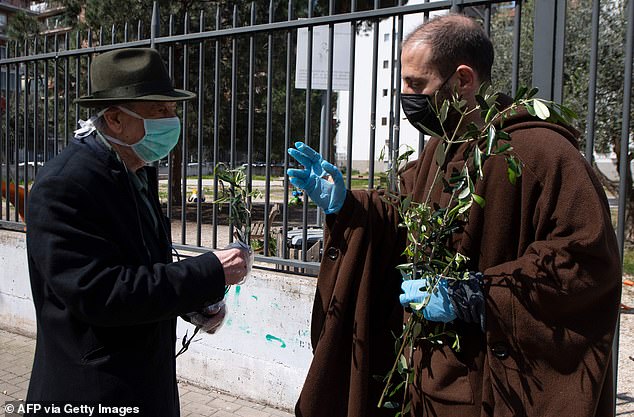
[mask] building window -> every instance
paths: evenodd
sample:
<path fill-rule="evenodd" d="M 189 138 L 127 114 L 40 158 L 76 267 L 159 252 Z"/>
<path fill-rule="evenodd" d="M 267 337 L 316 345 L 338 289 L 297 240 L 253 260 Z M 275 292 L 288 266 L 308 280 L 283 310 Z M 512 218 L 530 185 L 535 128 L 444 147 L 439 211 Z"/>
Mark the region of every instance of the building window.
<path fill-rule="evenodd" d="M 389 62 L 388 60 L 384 60 L 383 63 L 383 68 L 389 68 Z"/>
<path fill-rule="evenodd" d="M 388 91 L 387 89 L 383 89 L 382 92 L 382 96 L 385 97 L 388 95 Z"/>
<path fill-rule="evenodd" d="M 384 36 L 384 42 L 389 42 L 390 36 L 390 34 L 389 33 L 385 33 Z"/>
<path fill-rule="evenodd" d="M 6 26 L 7 22 L 7 15 L 3 13 L 0 13 L 0 26 Z"/>
<path fill-rule="evenodd" d="M 387 117 L 382 117 L 381 120 L 381 124 L 382 126 L 386 126 L 387 124 Z"/>

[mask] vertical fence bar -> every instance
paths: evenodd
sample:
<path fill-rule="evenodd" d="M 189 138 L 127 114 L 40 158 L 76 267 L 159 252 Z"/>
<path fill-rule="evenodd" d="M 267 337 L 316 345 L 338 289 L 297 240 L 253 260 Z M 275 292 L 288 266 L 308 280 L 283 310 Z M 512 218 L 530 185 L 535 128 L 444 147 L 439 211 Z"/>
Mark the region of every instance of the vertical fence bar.
<path fill-rule="evenodd" d="M 247 191 L 249 195 L 247 203 L 250 210 L 252 210 L 252 198 L 249 196 L 252 191 L 253 169 L 252 171 L 253 158 L 254 120 L 254 83 L 255 61 L 255 37 L 252 32 L 249 37 L 249 63 L 248 108 L 247 144 Z M 250 26 L 254 26 L 256 22 L 256 15 L 255 2 L 251 2 Z M 247 238 L 250 242 L 250 229 Z"/>
<path fill-rule="evenodd" d="M 215 44 L 214 77 L 214 129 L 213 160 L 214 168 L 219 163 L 219 123 L 220 101 L 220 39 L 216 37 Z M 213 195 L 213 201 L 212 219 L 213 223 L 212 242 L 212 247 L 217 249 L 218 241 L 218 204 L 214 202 L 218 200 L 218 189 L 219 185 L 218 181 L 218 177 L 214 174 Z M 216 9 L 216 31 L 220 30 L 220 6 L 218 5 Z"/>
<path fill-rule="evenodd" d="M 172 191 L 173 171 L 175 156 L 172 150 L 168 157 L 168 166 L 167 173 L 168 171 L 167 186 L 167 215 L 171 220 L 173 217 L 173 208 L 172 203 L 173 193 Z M 168 48 L 168 71 L 170 77 L 173 81 L 175 72 L 174 69 L 175 65 L 174 60 L 175 60 L 174 53 L 174 47 L 171 43 Z M 173 35 L 174 25 L 174 18 L 173 14 L 170 14 L 169 19 L 168 33 L 170 37 Z"/>
<path fill-rule="evenodd" d="M 115 44 L 116 40 L 116 28 L 114 23 L 111 27 L 111 44 Z"/>
<path fill-rule="evenodd" d="M 19 209 L 19 193 L 17 192 L 20 180 L 19 167 L 19 144 L 20 140 L 19 135 L 19 116 L 20 104 L 19 99 L 21 94 L 20 63 L 15 63 L 15 84 L 14 107 L 14 137 L 15 139 L 13 144 L 14 148 L 13 152 L 15 179 L 15 187 L 16 191 L 13 203 L 15 208 L 14 215 L 14 221 L 19 222 L 19 217 L 18 213 Z M 15 56 L 19 57 L 18 41 L 15 41 Z"/>
<path fill-rule="evenodd" d="M 126 43 L 128 42 L 129 30 L 128 26 L 128 22 L 126 22 L 124 26 L 124 43 Z"/>
<path fill-rule="evenodd" d="M 9 182 L 8 178 L 5 178 L 3 170 L 3 166 L 6 162 L 5 160 L 4 145 L 5 133 L 8 129 L 8 126 L 4 124 L 4 119 L 0 116 L 0 184 L 4 182 L 5 186 L 6 193 L 8 193 Z M 5 199 L 5 193 L 0 188 L 0 220 L 4 219 L 3 202 L 4 197 Z M 3 45 L 0 49 L 0 58 L 6 58 L 6 52 L 2 53 L 7 49 Z M 4 80 L 3 73 L 8 72 L 4 65 L 0 65 L 0 76 Z M 6 114 L 6 104 L 8 100 L 8 96 L 5 94 L 3 98 L 4 102 L 4 111 Z M 8 200 L 5 201 L 8 207 Z"/>
<path fill-rule="evenodd" d="M 284 192 L 283 196 L 284 202 L 282 210 L 283 223 L 282 234 L 282 250 L 280 253 L 278 248 L 278 254 L 281 253 L 284 260 L 288 258 L 288 244 L 287 246 L 289 214 L 288 210 L 289 202 L 289 181 L 286 173 L 289 168 L 289 156 L 286 151 L 291 145 L 291 97 L 292 93 L 291 86 L 291 72 L 292 68 L 291 63 L 293 50 L 292 37 L 292 33 L 289 29 L 286 34 L 287 36 L 286 72 L 285 105 L 285 120 L 284 159 Z M 287 21 L 292 21 L 292 0 L 288 0 L 287 11 Z"/>
<path fill-rule="evenodd" d="M 204 112 L 204 102 L 203 98 L 204 84 L 204 40 L 199 41 L 198 74 L 198 100 L 197 123 L 197 152 L 198 156 L 197 185 L 197 199 L 196 204 L 197 216 L 196 245 L 200 247 L 201 243 L 202 215 L 202 198 L 204 194 L 203 189 L 202 175 L 203 153 L 203 125 L 202 121 Z M 201 9 L 199 21 L 199 32 L 204 32 L 204 12 Z"/>
<path fill-rule="evenodd" d="M 155 38 L 160 35 L 160 27 L 158 3 L 157 1 L 153 1 L 153 7 L 151 20 L 150 35 L 150 47 L 155 49 Z"/>
<path fill-rule="evenodd" d="M 514 97 L 518 89 L 519 77 L 520 50 L 521 42 L 521 23 L 522 5 L 522 1 L 515 1 L 515 10 L 513 34 L 513 42 L 512 65 L 512 89 L 511 93 L 513 97 Z"/>
<path fill-rule="evenodd" d="M 377 106 L 376 101 L 377 92 L 378 64 L 379 25 L 379 20 L 375 19 L 373 22 L 373 44 L 372 67 L 371 96 L 370 123 L 369 163 L 368 178 L 368 189 L 374 188 L 375 153 L 376 131 L 376 110 Z M 379 0 L 374 0 L 374 7 L 376 11 L 379 7 Z"/>
<path fill-rule="evenodd" d="M 58 82 L 59 74 L 58 61 L 57 57 L 53 61 L 54 69 L 53 73 L 54 81 L 53 79 L 54 87 L 53 114 L 54 120 L 53 119 L 54 133 L 54 155 L 57 155 L 59 152 L 58 138 L 59 132 L 58 120 L 59 100 L 59 95 Z M 57 55 L 59 46 L 58 41 L 58 37 L 56 34 L 54 37 L 54 46 L 56 54 Z"/>
<path fill-rule="evenodd" d="M 90 82 L 91 76 L 91 65 L 92 59 L 89 53 L 86 57 L 87 78 L 86 78 L 87 94 L 91 94 L 92 90 Z M 90 28 L 87 33 L 87 39 L 86 41 L 89 48 L 93 47 L 92 46 L 92 31 Z M 90 110 L 87 108 L 84 112 L 86 118 L 90 117 Z"/>
<path fill-rule="evenodd" d="M 11 65 L 6 65 L 5 82 L 5 147 L 3 155 L 6 171 L 5 179 L 6 178 L 5 206 L 6 212 L 5 219 L 10 221 L 10 207 L 9 188 L 11 180 L 10 172 L 9 155 L 10 150 L 9 146 L 10 140 L 10 122 L 11 102 L 9 93 L 10 91 L 10 81 Z M 6 55 L 9 59 L 9 43 L 6 49 Z"/>
<path fill-rule="evenodd" d="M 629 160 L 630 111 L 631 111 L 632 87 L 632 72 L 634 41 L 634 1 L 630 0 L 628 4 L 627 15 L 627 23 L 624 64 L 623 116 L 622 117 L 622 128 L 620 141 L 619 182 L 618 218 L 617 235 L 621 260 L 622 262 L 624 257 L 625 235 L 625 226 L 628 195 L 628 185 L 631 184 L 631 179 L 627 177 Z M 612 351 L 613 379 L 614 393 L 614 415 L 616 415 L 616 390 L 618 382 L 618 367 L 620 316 L 618 314 L 615 334 Z"/>
<path fill-rule="evenodd" d="M 594 158 L 593 153 L 594 149 L 595 133 L 596 92 L 597 80 L 598 54 L 599 29 L 600 11 L 600 0 L 593 0 L 592 9 L 592 26 L 590 59 L 589 70 L 588 107 L 586 134 L 585 157 L 589 164 L 592 165 Z"/>
<path fill-rule="evenodd" d="M 231 104 L 230 149 L 230 166 L 233 170 L 236 166 L 236 143 L 237 139 L 236 135 L 237 103 L 237 38 L 234 34 L 232 38 L 232 57 L 231 80 Z M 234 5 L 232 23 L 233 21 L 233 28 L 237 28 L 237 5 Z M 234 226 L 233 221 L 230 221 L 229 230 L 229 242 L 233 242 Z"/>
<path fill-rule="evenodd" d="M 396 42 L 396 63 L 395 61 L 396 73 L 392 89 L 394 90 L 391 98 L 394 102 L 394 109 L 395 113 L 394 120 L 394 154 L 392 157 L 392 164 L 395 165 L 400 152 L 400 130 L 401 116 L 400 112 L 401 108 L 400 104 L 401 90 L 401 59 L 404 19 L 402 15 L 399 15 L 398 20 Z M 403 1 L 399 0 L 399 6 L 403 5 Z M 395 182 L 394 187 L 398 186 Z"/>
<path fill-rule="evenodd" d="M 39 61 L 35 60 L 33 63 L 33 77 L 32 82 L 34 83 L 33 104 L 33 150 L 34 172 L 34 179 L 37 174 L 39 158 L 38 157 L 38 144 L 39 128 L 38 130 L 39 116 Z M 38 55 L 38 40 L 36 36 L 34 40 L 33 54 Z"/>
<path fill-rule="evenodd" d="M 310 144 L 311 120 L 312 83 L 313 47 L 313 27 L 309 26 L 307 29 L 307 67 L 306 90 L 305 113 L 304 143 Z M 307 242 L 308 203 L 307 193 L 304 192 L 302 220 L 302 260 L 306 262 Z M 312 18 L 313 12 L 313 0 L 308 0 L 308 19 Z"/>
<path fill-rule="evenodd" d="M 264 224 L 263 248 L 265 257 L 269 255 L 269 232 L 270 226 L 269 222 L 271 181 L 271 168 L 270 170 L 271 156 L 272 128 L 272 92 L 273 86 L 272 81 L 273 63 L 273 35 L 270 31 L 268 34 L 267 69 L 267 107 L 266 124 L 265 167 L 265 185 Z M 274 1 L 270 0 L 269 5 L 269 23 L 273 23 L 274 19 Z"/>
<path fill-rule="evenodd" d="M 80 56 L 78 55 L 75 59 L 75 97 L 78 98 L 80 97 L 80 71 L 81 65 Z M 77 126 L 77 121 L 80 117 L 79 103 L 75 103 L 75 115 L 74 126 Z M 76 33 L 76 43 L 75 48 L 80 49 L 80 33 L 78 30 Z M 45 128 L 44 139 L 44 150 L 43 152 L 45 156 L 47 155 L 46 150 L 47 147 L 46 142 L 46 130 Z M 46 72 L 44 78 L 44 87 L 46 90 Z M 46 106 L 46 102 L 44 105 Z"/>
<path fill-rule="evenodd" d="M 44 150 L 43 152 L 45 156 L 46 161 L 50 160 L 52 156 L 50 152 L 49 141 L 49 128 L 48 124 L 49 120 L 48 113 L 49 115 L 49 91 L 48 86 L 49 66 L 49 62 L 47 58 L 44 61 L 44 104 L 42 121 L 44 130 L 43 134 Z M 44 53 L 48 52 L 48 37 L 44 35 L 43 46 L 43 51 Z M 76 84 L 79 85 L 79 76 Z M 79 56 L 77 59 L 79 60 Z"/>
<path fill-rule="evenodd" d="M 351 27 L 351 31 L 349 45 L 350 52 L 349 67 L 350 78 L 349 81 L 348 114 L 348 121 L 346 167 L 346 185 L 347 189 L 352 189 L 352 157 L 354 122 L 354 103 L 355 71 L 356 43 L 357 21 L 353 21 L 350 23 Z M 356 0 L 351 0 L 351 11 L 353 14 L 356 10 Z"/>
<path fill-rule="evenodd" d="M 395 146 L 394 139 L 394 128 L 395 124 L 394 117 L 394 110 L 395 104 L 394 100 L 395 94 L 395 77 L 396 67 L 395 63 L 396 45 L 395 38 L 396 40 L 396 22 L 395 17 L 391 17 L 392 27 L 390 35 L 390 71 L 389 94 L 389 101 L 388 148 L 387 158 L 388 162 L 388 169 L 390 173 L 388 181 L 390 188 L 395 184 L 396 178 L 396 173 L 392 172 L 392 168 L 394 165 Z"/>
<path fill-rule="evenodd" d="M 326 99 L 324 140 L 322 154 L 330 161 L 336 164 L 336 163 L 331 152 L 331 144 L 332 116 L 331 112 L 332 102 L 333 78 L 334 52 L 334 24 L 330 23 L 328 29 L 328 58 Z M 329 15 L 331 16 L 334 12 L 334 0 L 329 0 Z M 319 225 L 322 222 L 318 222 Z"/>
<path fill-rule="evenodd" d="M 64 144 L 65 148 L 68 144 L 69 130 L 69 58 L 68 56 L 64 58 Z M 68 34 L 66 32 L 64 42 L 64 47 L 67 52 L 69 49 L 69 39 Z M 37 170 L 37 164 L 36 167 Z"/>
<path fill-rule="evenodd" d="M 485 31 L 486 35 L 490 37 L 491 33 L 491 3 L 487 3 L 484 7 L 485 7 L 483 24 Z"/>
<path fill-rule="evenodd" d="M 23 211 L 26 215 L 26 203 L 28 194 L 29 174 L 28 176 L 30 158 L 29 157 L 28 143 L 29 115 L 29 89 L 30 85 L 29 74 L 29 65 L 28 61 L 24 63 L 24 80 L 23 105 L 24 109 L 23 122 L 23 140 L 24 152 L 23 156 L 24 164 L 24 199 L 18 203 L 23 209 Z M 26 57 L 29 55 L 28 40 L 25 40 L 24 47 L 24 56 Z M 16 200 L 20 197 L 19 196 L 16 196 Z"/>
<path fill-rule="evenodd" d="M 187 172 L 188 142 L 187 138 L 188 134 L 187 111 L 187 105 L 185 100 L 182 104 L 183 119 L 184 121 L 182 129 L 181 144 L 182 144 L 181 151 L 181 243 L 186 244 L 186 220 L 187 208 Z M 187 91 L 188 81 L 188 67 L 189 63 L 188 54 L 189 50 L 188 43 L 183 43 L 183 89 Z M 189 32 L 189 14 L 186 12 L 184 16 L 184 26 L 183 33 L 186 34 Z"/>

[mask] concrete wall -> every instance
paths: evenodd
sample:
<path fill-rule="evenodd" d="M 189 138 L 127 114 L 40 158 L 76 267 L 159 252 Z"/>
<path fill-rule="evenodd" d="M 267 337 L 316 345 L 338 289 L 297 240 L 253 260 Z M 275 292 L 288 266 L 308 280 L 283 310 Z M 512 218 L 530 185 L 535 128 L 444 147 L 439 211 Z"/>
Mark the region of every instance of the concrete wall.
<path fill-rule="evenodd" d="M 315 279 L 264 271 L 255 269 L 244 285 L 232 287 L 227 296 L 228 315 L 223 327 L 214 335 L 203 334 L 192 342 L 188 351 L 177 359 L 178 377 L 200 386 L 212 388 L 251 400 L 287 409 L 292 409 L 301 389 L 312 355 L 310 344 L 310 318 L 315 290 Z M 25 237 L 23 233 L 0 230 L 0 326 L 8 330 L 35 336 L 36 326 L 28 275 Z M 191 333 L 194 327 L 179 319 L 178 328 L 179 347 L 185 332 Z"/>

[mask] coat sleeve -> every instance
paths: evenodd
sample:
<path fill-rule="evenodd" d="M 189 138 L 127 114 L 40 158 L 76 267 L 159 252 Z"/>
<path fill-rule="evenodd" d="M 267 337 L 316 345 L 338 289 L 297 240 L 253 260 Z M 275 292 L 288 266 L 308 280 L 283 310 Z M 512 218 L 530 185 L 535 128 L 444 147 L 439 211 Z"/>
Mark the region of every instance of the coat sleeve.
<path fill-rule="evenodd" d="M 32 282 L 35 277 L 45 282 L 31 285 L 43 285 L 67 308 L 81 319 L 93 325 L 114 326 L 139 324 L 172 318 L 199 308 L 204 302 L 221 296 L 224 292 L 224 271 L 216 256 L 209 253 L 175 263 L 146 265 L 130 260 L 134 258 L 112 239 L 112 231 L 108 231 L 116 220 L 117 213 L 107 212 L 95 195 L 99 195 L 99 191 L 90 192 L 67 177 L 50 176 L 36 183 L 30 196 L 27 224 L 27 246 Z M 117 240 L 126 238 L 118 235 Z"/>

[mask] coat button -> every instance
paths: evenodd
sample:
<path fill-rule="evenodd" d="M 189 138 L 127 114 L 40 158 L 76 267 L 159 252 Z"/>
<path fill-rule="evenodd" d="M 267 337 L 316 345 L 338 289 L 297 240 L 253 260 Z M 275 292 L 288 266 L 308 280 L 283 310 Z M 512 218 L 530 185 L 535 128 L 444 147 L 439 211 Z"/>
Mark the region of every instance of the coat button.
<path fill-rule="evenodd" d="M 497 342 L 492 345 L 491 348 L 493 355 L 500 359 L 504 359 L 508 357 L 509 355 L 509 351 L 508 347 L 505 343 L 501 342 Z"/>
<path fill-rule="evenodd" d="M 340 251 L 338 248 L 333 247 L 329 247 L 326 253 L 327 257 L 333 261 L 337 259 L 339 255 Z"/>

